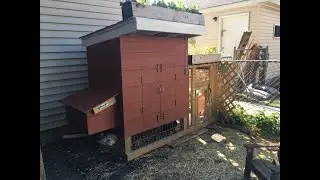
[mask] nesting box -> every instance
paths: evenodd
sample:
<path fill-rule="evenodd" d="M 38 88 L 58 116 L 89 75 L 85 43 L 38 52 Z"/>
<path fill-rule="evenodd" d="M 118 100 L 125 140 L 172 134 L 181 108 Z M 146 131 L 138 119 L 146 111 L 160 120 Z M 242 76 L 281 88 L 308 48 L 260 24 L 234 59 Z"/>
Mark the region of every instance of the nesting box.
<path fill-rule="evenodd" d="M 97 90 L 89 88 L 77 92 L 66 98 L 61 101 L 62 103 L 66 105 L 66 115 L 69 122 L 73 129 L 77 133 L 83 133 L 91 135 L 114 128 L 115 129 L 118 118 L 116 104 L 116 98 L 117 93 L 110 92 Z"/>
<path fill-rule="evenodd" d="M 203 25 L 180 23 L 140 17 L 132 17 L 82 37 L 81 38 L 83 43 L 86 47 L 87 51 L 89 78 L 89 87 L 107 92 L 119 92 L 119 102 L 120 123 L 124 133 L 124 137 L 129 137 L 184 117 L 188 115 L 189 96 L 188 69 L 187 52 L 188 54 L 188 43 L 187 38 L 202 34 L 205 30 Z"/>

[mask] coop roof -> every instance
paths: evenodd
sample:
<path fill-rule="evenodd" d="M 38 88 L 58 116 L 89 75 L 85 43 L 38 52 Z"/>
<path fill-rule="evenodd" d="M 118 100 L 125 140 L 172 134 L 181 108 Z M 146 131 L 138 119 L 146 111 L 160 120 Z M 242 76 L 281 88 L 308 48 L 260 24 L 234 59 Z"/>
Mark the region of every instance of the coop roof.
<path fill-rule="evenodd" d="M 81 37 L 83 45 L 89 46 L 108 40 L 116 38 L 122 35 L 129 34 L 141 34 L 158 36 L 175 37 L 192 37 L 202 35 L 205 31 L 205 26 L 201 25 L 198 25 L 182 23 L 153 19 L 138 17 L 132 17 L 127 19 L 106 27 L 97 31 L 91 33 Z"/>
<path fill-rule="evenodd" d="M 119 93 L 114 92 L 110 92 L 106 91 L 98 90 L 90 88 L 88 88 L 79 91 L 67 97 L 60 101 L 62 103 L 66 105 L 70 106 L 83 112 L 86 112 L 92 109 L 98 105 L 111 98 L 117 95 Z"/>

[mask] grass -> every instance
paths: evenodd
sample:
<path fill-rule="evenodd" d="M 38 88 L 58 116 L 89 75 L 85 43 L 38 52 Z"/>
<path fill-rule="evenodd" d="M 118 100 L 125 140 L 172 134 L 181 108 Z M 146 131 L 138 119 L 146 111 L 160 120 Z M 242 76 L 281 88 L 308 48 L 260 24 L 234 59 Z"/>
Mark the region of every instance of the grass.
<path fill-rule="evenodd" d="M 270 106 L 280 108 L 280 99 L 277 99 L 273 101 L 268 104 Z"/>

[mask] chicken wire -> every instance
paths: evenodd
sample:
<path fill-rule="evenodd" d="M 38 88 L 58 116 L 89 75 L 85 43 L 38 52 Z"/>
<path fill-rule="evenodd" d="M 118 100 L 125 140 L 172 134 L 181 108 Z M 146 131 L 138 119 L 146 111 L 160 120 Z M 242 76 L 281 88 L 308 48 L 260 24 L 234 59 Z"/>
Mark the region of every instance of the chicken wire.
<path fill-rule="evenodd" d="M 220 62 L 218 66 L 218 80 L 217 87 L 218 91 L 217 98 L 217 106 L 218 114 L 223 116 L 223 118 L 228 119 L 234 115 L 233 111 L 237 106 L 241 106 L 247 113 L 251 114 L 263 111 L 267 113 L 280 113 L 280 61 L 266 60 L 226 60 Z"/>
<path fill-rule="evenodd" d="M 211 87 L 210 89 L 212 79 L 210 79 L 210 66 L 207 66 L 203 67 L 197 67 L 193 68 L 194 72 L 192 74 L 192 68 L 189 69 L 189 120 L 188 125 L 189 127 L 193 125 L 192 123 L 192 119 L 196 120 L 194 122 L 198 124 L 209 120 L 212 115 L 211 109 L 212 105 L 211 98 L 212 92 Z M 192 108 L 195 108 L 195 113 L 192 118 Z M 192 107 L 192 104 L 194 104 L 194 107 Z"/>
<path fill-rule="evenodd" d="M 183 119 L 181 119 L 163 125 L 159 127 L 148 130 L 138 134 L 132 136 L 131 139 L 132 137 L 131 143 L 132 141 L 131 148 L 133 150 L 135 150 L 150 144 L 154 142 L 158 141 L 183 130 Z"/>

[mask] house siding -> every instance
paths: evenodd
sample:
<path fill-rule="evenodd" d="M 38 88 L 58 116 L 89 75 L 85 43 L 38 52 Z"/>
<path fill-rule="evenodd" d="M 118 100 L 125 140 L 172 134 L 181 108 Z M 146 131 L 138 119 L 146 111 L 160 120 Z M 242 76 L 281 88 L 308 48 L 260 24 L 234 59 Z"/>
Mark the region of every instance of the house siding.
<path fill-rule="evenodd" d="M 274 24 L 280 24 L 280 6 L 278 5 L 267 3 L 263 3 L 259 5 L 259 16 L 260 18 L 259 25 L 258 29 L 259 33 L 258 39 L 259 45 L 265 46 L 269 45 L 269 59 L 276 60 L 280 60 L 280 38 L 274 38 L 273 36 L 273 32 Z"/>
<path fill-rule="evenodd" d="M 213 18 L 216 17 L 238 14 L 243 13 L 249 13 L 249 31 L 252 31 L 252 37 L 256 37 L 256 29 L 258 21 L 257 15 L 257 6 L 249 6 L 245 7 L 237 8 L 227 10 L 223 10 L 214 12 L 210 12 L 204 13 L 205 22 L 206 30 L 205 34 L 196 38 L 196 44 L 201 47 L 216 47 L 218 51 L 219 31 L 219 27 L 220 21 L 219 23 L 219 18 L 214 22 Z"/>
<path fill-rule="evenodd" d="M 85 47 L 82 46 L 81 41 L 79 37 L 105 27 L 121 20 L 121 9 L 118 0 L 40 0 L 40 131 L 51 129 L 67 124 L 65 117 L 65 107 L 57 101 L 81 89 L 88 87 L 88 71 Z"/>

